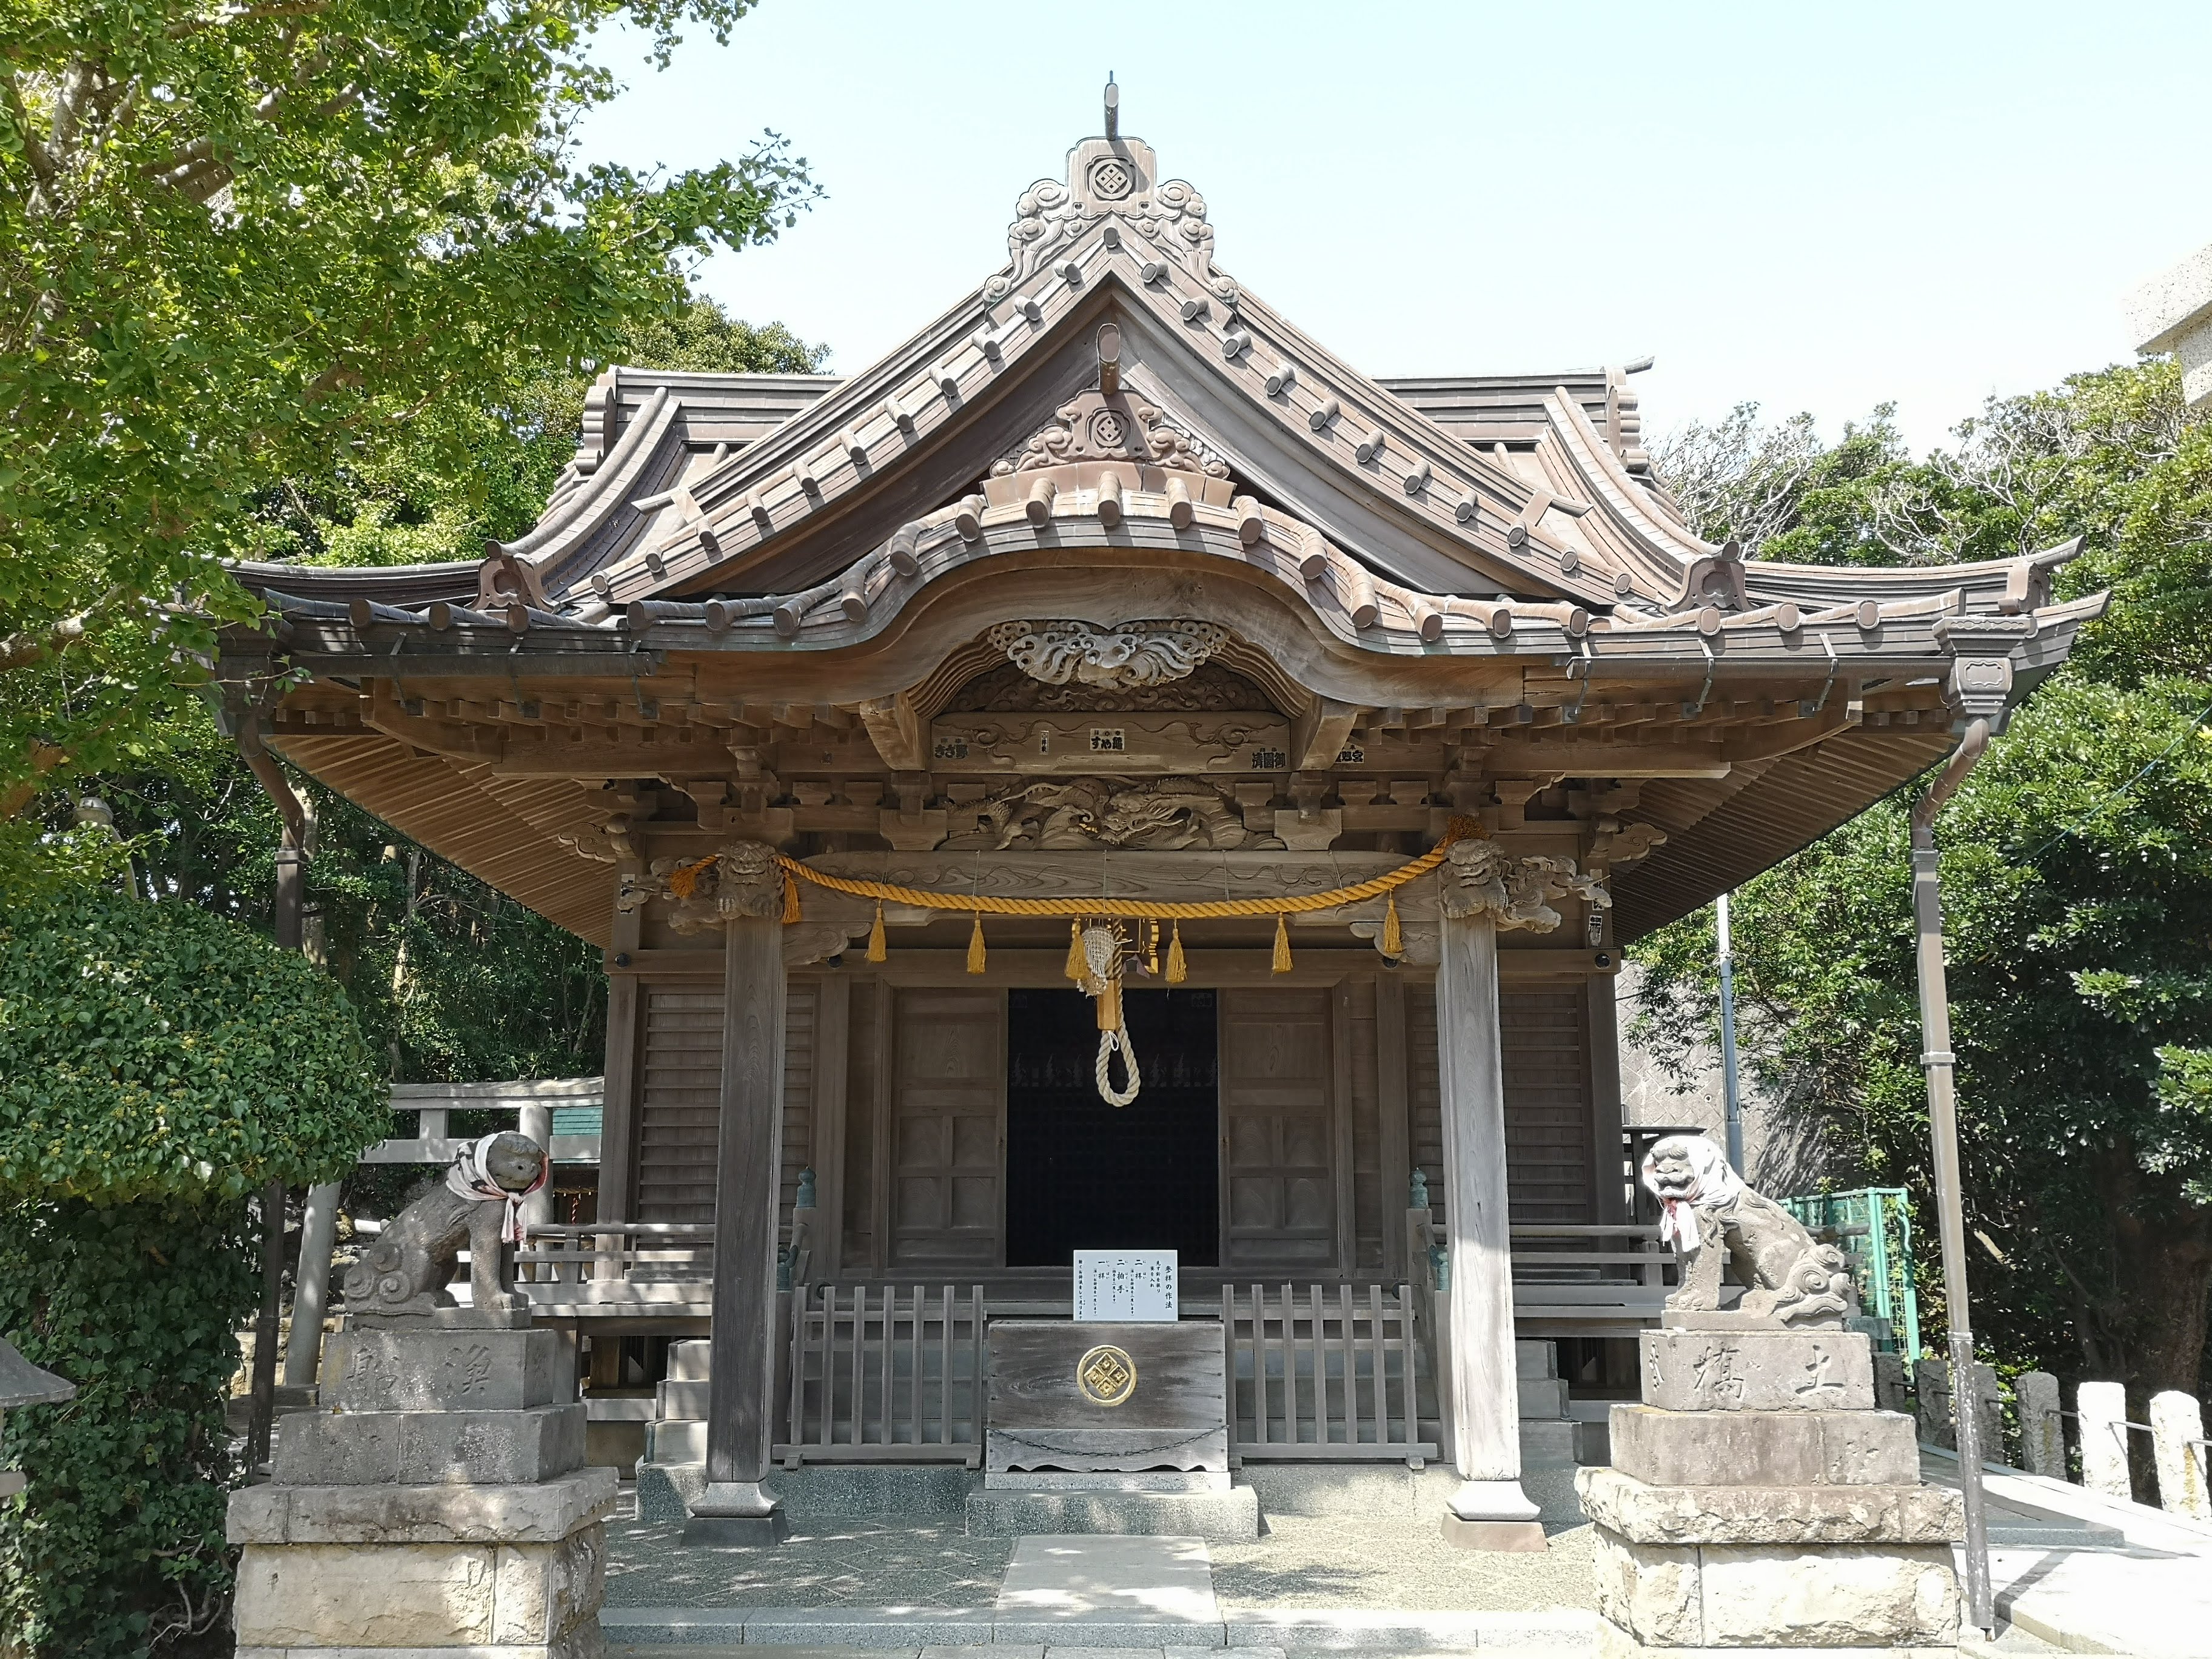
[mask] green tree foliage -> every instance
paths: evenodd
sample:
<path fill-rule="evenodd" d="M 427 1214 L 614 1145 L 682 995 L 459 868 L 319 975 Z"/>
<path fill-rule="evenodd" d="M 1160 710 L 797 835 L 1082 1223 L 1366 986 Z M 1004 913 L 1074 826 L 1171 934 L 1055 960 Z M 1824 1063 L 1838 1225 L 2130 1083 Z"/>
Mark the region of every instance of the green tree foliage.
<path fill-rule="evenodd" d="M 95 890 L 28 903 L 0 916 L 0 1200 L 240 1198 L 270 1180 L 307 1185 L 347 1169 L 384 1126 L 380 1085 L 343 990 L 302 958 L 192 905 L 149 903 Z"/>
<path fill-rule="evenodd" d="M 528 527 L 541 512 L 560 471 L 574 456 L 586 392 L 599 364 L 545 362 L 496 401 L 441 408 L 441 425 L 466 431 L 458 467 L 453 447 L 442 441 L 400 440 L 374 458 L 345 455 L 316 476 L 285 479 L 258 496 L 257 556 L 320 564 L 367 566 L 477 559 L 486 538 L 511 539 Z M 778 323 L 757 327 L 729 315 L 713 300 L 695 295 L 665 313 L 648 316 L 624 330 L 611 361 L 635 367 L 720 372 L 807 374 L 821 368 L 828 349 L 801 341 Z"/>
<path fill-rule="evenodd" d="M 1802 421 L 1762 431 L 1747 410 L 1677 443 L 1666 459 L 1672 487 L 1707 534 L 1738 533 L 1764 555 L 1838 563 L 2004 556 L 2083 535 L 2084 554 L 2060 576 L 2063 593 L 2112 589 L 2108 616 L 2086 630 L 2069 665 L 2019 714 L 1939 821 L 1977 1323 L 2002 1361 L 2162 1388 L 2199 1385 L 2212 1261 L 2212 428 L 2185 425 L 2173 368 L 2153 363 L 2074 377 L 2057 391 L 1995 404 L 1960 430 L 1959 447 L 1912 459 L 1883 416 L 1827 448 Z M 1746 1045 L 1773 1091 L 1820 1127 L 1837 1182 L 1911 1186 L 1929 1238 L 1933 1214 L 1913 961 L 1905 790 L 1738 891 L 1735 913 L 1737 984 Z M 1717 1010 L 1710 911 L 1644 940 L 1646 1033 L 1677 1054 L 1711 1033 Z"/>
<path fill-rule="evenodd" d="M 665 177 L 578 161 L 576 123 L 617 88 L 586 56 L 598 27 L 624 21 L 653 40 L 663 61 L 689 24 L 725 38 L 750 0 L 174 0 L 135 8 L 86 0 L 0 0 L 0 817 L 18 812 L 43 781 L 149 758 L 155 720 L 200 672 L 217 626 L 256 610 L 219 562 L 268 544 L 253 498 L 351 456 L 373 476 L 395 449 L 444 458 L 441 477 L 460 477 L 489 410 L 508 407 L 552 365 L 605 360 L 628 327 L 678 301 L 688 263 L 708 249 L 771 238 L 811 194 L 804 167 L 773 135 L 735 161 Z"/>
<path fill-rule="evenodd" d="M 269 1180 L 305 1185 L 346 1170 L 387 1124 L 383 1088 L 342 989 L 301 958 L 203 908 L 94 890 L 19 903 L 0 916 L 0 1326 L 33 1360 L 80 1384 L 68 1405 L 9 1414 L 5 1455 L 30 1477 L 0 1525 L 0 1649 L 46 1656 L 139 1654 L 207 1631 L 221 1614 L 230 1577 L 222 1524 L 228 1476 L 222 1397 L 257 1290 L 246 1193 Z"/>

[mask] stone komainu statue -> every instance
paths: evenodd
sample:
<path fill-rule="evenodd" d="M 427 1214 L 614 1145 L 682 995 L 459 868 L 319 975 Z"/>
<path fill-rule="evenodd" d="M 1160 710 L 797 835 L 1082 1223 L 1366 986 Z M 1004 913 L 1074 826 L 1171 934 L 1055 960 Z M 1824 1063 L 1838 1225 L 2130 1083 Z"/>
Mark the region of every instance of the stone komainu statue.
<path fill-rule="evenodd" d="M 464 1244 L 470 1249 L 472 1305 L 480 1311 L 510 1310 L 524 1304 L 513 1290 L 510 1267 L 502 1245 L 522 1242 L 521 1201 L 544 1187 L 550 1167 L 544 1152 L 529 1137 L 505 1131 L 484 1137 L 462 1153 L 437 1187 L 407 1206 L 343 1277 L 343 1287 L 349 1313 L 389 1316 L 431 1313 L 457 1305 L 447 1286 Z"/>
<path fill-rule="evenodd" d="M 1685 1257 L 1681 1285 L 1668 1300 L 1668 1309 L 1681 1312 L 1717 1311 L 1723 1265 L 1732 1265 L 1747 1288 L 1736 1311 L 1790 1327 L 1837 1326 L 1859 1311 L 1847 1261 L 1836 1247 L 1818 1243 L 1781 1205 L 1747 1187 L 1711 1142 L 1699 1135 L 1674 1135 L 1656 1141 L 1644 1158 L 1640 1178 L 1662 1206 L 1662 1239 L 1672 1241 Z"/>

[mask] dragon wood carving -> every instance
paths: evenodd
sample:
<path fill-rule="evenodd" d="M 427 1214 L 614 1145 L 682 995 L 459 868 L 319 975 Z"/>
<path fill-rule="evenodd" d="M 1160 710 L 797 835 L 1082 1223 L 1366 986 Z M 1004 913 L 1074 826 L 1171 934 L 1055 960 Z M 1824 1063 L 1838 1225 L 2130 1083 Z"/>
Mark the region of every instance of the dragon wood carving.
<path fill-rule="evenodd" d="M 1075 620 L 1009 622 L 993 628 L 985 637 L 1026 675 L 1045 684 L 1058 685 L 1072 681 L 1109 690 L 1139 690 L 1186 678 L 1220 649 L 1230 636 L 1227 629 L 1209 623 L 1180 619 L 1126 622 L 1111 627 Z"/>
<path fill-rule="evenodd" d="M 1551 902 L 1572 895 L 1595 907 L 1610 906 L 1610 896 L 1598 878 L 1578 873 L 1572 860 L 1540 856 L 1516 857 L 1486 840 L 1467 839 L 1454 842 L 1438 874 L 1440 903 L 1444 915 L 1454 920 L 1488 914 L 1500 931 L 1524 930 L 1547 933 L 1560 924 L 1562 918 Z"/>
<path fill-rule="evenodd" d="M 1249 830 L 1232 801 L 1223 791 L 1202 779 L 1175 776 L 1144 781 L 1104 777 L 1079 777 L 1064 781 L 1036 781 L 961 810 L 974 814 L 975 829 L 947 837 L 944 848 L 1061 850 L 1099 846 L 1145 850 L 1280 849 L 1281 840 Z"/>

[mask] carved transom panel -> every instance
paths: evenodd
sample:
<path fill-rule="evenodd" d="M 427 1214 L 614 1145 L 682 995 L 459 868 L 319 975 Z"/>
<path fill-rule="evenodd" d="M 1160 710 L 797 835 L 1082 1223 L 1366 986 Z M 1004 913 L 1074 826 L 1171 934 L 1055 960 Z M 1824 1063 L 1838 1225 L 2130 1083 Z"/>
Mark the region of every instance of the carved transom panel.
<path fill-rule="evenodd" d="M 994 626 L 987 635 L 989 643 L 1005 653 L 1014 666 L 1037 681 L 1056 685 L 1073 681 L 1110 690 L 1134 690 L 1184 678 L 1216 653 L 1230 637 L 1228 630 L 1214 623 L 1185 619 L 1162 619 L 1124 623 L 1109 627 L 1074 620 L 1012 622 Z"/>
<path fill-rule="evenodd" d="M 1268 711 L 1273 705 L 1258 684 L 1211 659 L 1177 680 L 1127 689 L 1090 684 L 1074 678 L 1057 684 L 1036 679 L 1009 661 L 969 682 L 948 706 L 946 713 L 1090 713 Z"/>
<path fill-rule="evenodd" d="M 1007 788 L 982 801 L 957 809 L 974 826 L 951 833 L 942 844 L 946 850 L 1064 850 L 1102 845 L 1131 850 L 1280 849 L 1281 840 L 1249 828 L 1235 800 L 1224 788 L 1205 779 L 1182 775 L 1141 781 L 1121 777 L 1079 776 L 1062 780 L 1035 780 Z"/>

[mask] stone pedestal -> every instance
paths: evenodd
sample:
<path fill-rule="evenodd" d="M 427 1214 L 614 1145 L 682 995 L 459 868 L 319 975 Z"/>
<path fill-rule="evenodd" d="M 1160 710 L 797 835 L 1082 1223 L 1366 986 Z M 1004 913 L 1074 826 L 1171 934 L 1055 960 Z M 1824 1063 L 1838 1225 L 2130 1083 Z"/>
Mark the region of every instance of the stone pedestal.
<path fill-rule="evenodd" d="M 1644 1333 L 1644 1405 L 1614 1407 L 1610 1425 L 1613 1467 L 1581 1470 L 1577 1488 L 1597 1534 L 1595 1575 L 1601 1656 L 1721 1654 L 1772 1649 L 1799 1654 L 1955 1650 L 1960 1611 L 1950 1546 L 1965 1533 L 1959 1494 L 1921 1484 L 1912 1419 L 1875 1408 L 1869 1343 L 1856 1332 L 1681 1328 Z"/>
<path fill-rule="evenodd" d="M 477 1659 L 598 1659 L 603 1649 L 597 1616 L 604 1591 L 604 1522 L 617 1500 L 615 1471 L 583 1466 L 586 1420 L 566 1344 L 556 1332 L 529 1328 L 526 1316 L 452 1310 L 433 1316 L 356 1319 L 330 1341 L 319 1408 L 283 1419 L 270 1482 L 233 1494 L 227 1532 L 242 1547 L 235 1612 L 239 1659 L 305 1659 L 320 1652 L 356 1659 L 394 1650 L 419 1659 L 447 1650 Z"/>

